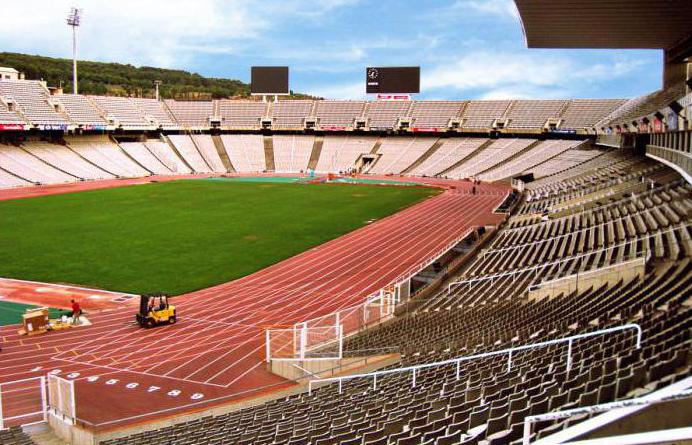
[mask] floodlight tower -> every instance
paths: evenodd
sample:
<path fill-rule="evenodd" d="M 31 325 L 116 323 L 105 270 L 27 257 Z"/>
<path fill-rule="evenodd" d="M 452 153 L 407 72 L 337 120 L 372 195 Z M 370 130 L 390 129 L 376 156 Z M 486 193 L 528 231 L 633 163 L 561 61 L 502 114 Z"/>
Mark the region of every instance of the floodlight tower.
<path fill-rule="evenodd" d="M 82 10 L 75 7 L 72 7 L 67 19 L 68 26 L 72 27 L 73 47 L 73 94 L 78 94 L 78 85 L 77 62 L 77 29 L 80 25 L 81 21 Z"/>
<path fill-rule="evenodd" d="M 160 80 L 156 80 L 154 81 L 155 89 L 155 95 L 156 101 L 158 101 L 160 100 L 159 87 L 162 83 L 162 81 Z"/>

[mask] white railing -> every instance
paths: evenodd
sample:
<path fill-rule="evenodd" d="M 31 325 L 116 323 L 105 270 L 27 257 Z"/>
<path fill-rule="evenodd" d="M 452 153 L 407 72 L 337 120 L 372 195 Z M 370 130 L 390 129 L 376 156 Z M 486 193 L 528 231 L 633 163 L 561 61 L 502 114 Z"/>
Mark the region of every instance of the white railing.
<path fill-rule="evenodd" d="M 443 298 L 447 298 L 451 297 L 452 287 L 456 287 L 467 284 L 470 285 L 476 283 L 490 281 L 492 284 L 496 280 L 511 276 L 514 277 L 521 274 L 533 272 L 535 279 L 529 286 L 540 284 L 545 279 L 551 280 L 565 275 L 561 268 L 550 276 L 545 276 L 539 280 L 539 273 L 548 268 L 555 266 L 559 266 L 576 260 L 580 260 L 610 250 L 610 248 L 593 251 L 588 254 L 565 258 L 524 268 L 511 270 L 464 280 L 448 284 L 447 295 L 440 294 L 439 297 Z M 596 267 L 583 271 L 586 272 L 602 268 L 607 264 L 619 264 L 624 262 L 642 258 L 648 261 L 650 254 L 649 250 L 626 255 L 615 263 L 610 262 L 597 264 Z M 576 271 L 570 274 L 575 275 L 582 272 Z"/>
<path fill-rule="evenodd" d="M 601 210 L 601 209 L 613 207 L 620 204 L 647 196 L 662 191 L 668 190 L 674 187 L 684 184 L 684 180 L 679 180 L 650 189 L 640 194 L 623 198 L 604 204 L 588 208 L 589 209 L 583 208 L 582 210 L 563 216 L 551 218 L 546 221 L 542 221 L 538 223 L 527 226 L 515 227 L 505 229 L 499 234 L 503 236 L 514 231 L 521 230 L 525 230 L 543 224 L 552 223 L 564 219 L 569 218 L 588 212 L 593 212 Z"/>
<path fill-rule="evenodd" d="M 558 272 L 552 276 L 543 278 L 538 282 L 531 283 L 528 288 L 529 291 L 540 289 L 545 286 L 549 286 L 557 283 L 564 282 L 564 279 L 570 277 L 576 280 L 587 280 L 591 276 L 611 270 L 620 268 L 639 263 L 645 266 L 651 257 L 646 251 L 644 254 L 640 253 L 635 254 L 633 259 L 624 259 L 616 263 L 609 263 L 606 265 L 600 265 L 597 267 L 592 269 L 581 271 L 566 271 Z"/>
<path fill-rule="evenodd" d="M 692 389 L 687 389 L 676 393 L 657 397 L 652 395 L 631 399 L 601 404 L 592 406 L 575 408 L 567 410 L 547 413 L 524 417 L 523 439 L 522 444 L 527 445 L 530 443 L 532 424 L 539 422 L 560 420 L 583 414 L 591 414 L 607 412 L 613 410 L 625 408 L 642 407 L 679 400 L 692 397 Z"/>
<path fill-rule="evenodd" d="M 6 429 L 7 422 L 18 421 L 23 426 L 44 422 L 47 420 L 48 405 L 46 391 L 46 379 L 44 376 L 36 377 L 0 383 L 0 430 Z M 30 406 L 29 412 L 18 412 L 15 405 L 26 406 Z M 31 401 L 35 400 L 37 396 L 40 397 L 40 401 L 37 405 L 40 409 L 34 411 Z M 14 413 L 13 415 L 5 417 L 3 406 Z M 28 419 L 32 419 L 41 418 L 37 421 L 22 422 L 21 419 Z M 19 388 L 11 389 L 14 386 L 19 386 Z"/>
<path fill-rule="evenodd" d="M 433 368 L 450 365 L 456 365 L 456 380 L 461 378 L 461 363 L 474 360 L 502 355 L 508 355 L 507 369 L 511 370 L 513 357 L 515 353 L 564 343 L 568 344 L 566 363 L 567 369 L 571 369 L 572 363 L 572 346 L 574 341 L 586 338 L 632 329 L 636 331 L 636 349 L 641 348 L 642 330 L 638 324 L 626 324 L 620 326 L 602 329 L 596 331 L 530 344 L 494 351 L 466 356 L 448 360 L 399 368 L 377 371 L 370 373 L 349 375 L 337 377 L 310 380 L 308 386 L 308 392 L 311 396 L 313 384 L 329 382 L 338 382 L 338 390 L 341 395 L 343 381 L 364 378 L 373 379 L 373 390 L 377 389 L 377 380 L 378 376 L 411 372 L 412 376 L 412 387 L 416 386 L 417 373 L 423 369 Z"/>
<path fill-rule="evenodd" d="M 489 275 L 466 279 L 450 283 L 447 288 L 447 292 L 451 293 L 452 288 L 471 283 L 498 279 L 507 276 L 515 275 L 527 272 L 540 270 L 548 267 L 565 263 L 608 251 L 614 249 L 623 248 L 632 244 L 638 243 L 655 237 L 685 229 L 692 225 L 692 221 L 678 224 L 664 230 L 659 230 L 642 236 L 638 236 L 634 238 L 619 244 L 594 250 L 577 255 L 561 258 L 561 259 L 519 269 L 514 269 Z M 648 259 L 649 252 L 646 249 L 645 253 Z"/>
<path fill-rule="evenodd" d="M 266 338 L 266 361 L 274 360 L 278 361 L 333 360 L 343 358 L 343 325 L 339 324 L 338 320 L 333 326 L 323 326 L 309 328 L 305 325 L 282 329 L 269 329 L 265 330 Z"/>
<path fill-rule="evenodd" d="M 306 342 L 301 333 L 308 333 L 315 329 L 319 329 L 339 327 L 340 343 L 348 336 L 359 332 L 363 329 L 382 322 L 392 317 L 395 309 L 402 301 L 399 289 L 410 281 L 412 277 L 418 274 L 475 232 L 475 227 L 467 230 L 423 261 L 416 264 L 390 282 L 390 284 L 367 296 L 363 303 L 345 308 L 332 313 L 295 323 L 292 328 L 276 329 L 267 329 L 266 334 L 266 361 L 276 358 L 274 353 L 275 349 L 271 344 L 271 339 L 283 335 L 286 342 L 293 342 L 291 346 L 282 346 L 282 351 L 295 351 L 293 359 L 299 360 L 312 359 L 306 352 L 310 350 L 316 350 L 328 343 L 312 343 L 309 338 Z M 293 340 L 289 339 L 290 331 L 294 331 Z M 290 361 L 291 357 L 278 357 Z M 329 357 L 320 357 L 324 359 Z"/>
<path fill-rule="evenodd" d="M 641 215 L 656 211 L 661 211 L 662 204 L 633 213 L 632 213 L 601 223 L 582 228 L 577 230 L 543 239 L 538 239 L 505 247 L 484 249 L 480 254 L 481 258 L 487 255 L 508 251 L 553 241 L 574 235 L 582 232 L 586 232 L 594 229 L 603 227 L 632 218 L 636 215 Z M 668 226 L 676 225 L 669 221 Z M 625 232 L 625 240 L 628 236 Z M 529 226 L 525 228 L 532 228 Z"/>

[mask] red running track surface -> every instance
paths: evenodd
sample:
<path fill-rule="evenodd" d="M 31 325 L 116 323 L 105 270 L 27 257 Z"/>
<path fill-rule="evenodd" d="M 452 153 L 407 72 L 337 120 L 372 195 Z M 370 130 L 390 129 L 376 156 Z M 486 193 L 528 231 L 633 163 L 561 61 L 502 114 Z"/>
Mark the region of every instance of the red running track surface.
<path fill-rule="evenodd" d="M 91 315 L 92 326 L 56 332 L 37 337 L 19 337 L 15 326 L 1 328 L 0 383 L 54 372 L 75 382 L 78 419 L 95 430 L 115 428 L 127 422 L 142 421 L 199 409 L 236 399 L 251 397 L 291 385 L 291 383 L 269 372 L 264 361 L 264 325 L 291 324 L 362 303 L 366 296 L 380 289 L 445 247 L 472 227 L 497 224 L 505 217 L 492 212 L 503 200 L 509 188 L 498 185 L 480 185 L 477 195 L 469 195 L 470 182 L 431 180 L 427 182 L 446 187 L 444 192 L 396 214 L 238 280 L 175 298 L 180 320 L 174 325 L 144 330 L 133 324 L 133 308 L 106 311 Z"/>
<path fill-rule="evenodd" d="M 84 311 L 99 310 L 119 307 L 132 300 L 139 302 L 139 296 L 125 293 L 113 292 L 67 285 L 52 284 L 4 278 L 0 278 L 0 300 L 5 299 L 12 302 L 67 310 L 71 310 L 71 299 L 77 300 Z"/>

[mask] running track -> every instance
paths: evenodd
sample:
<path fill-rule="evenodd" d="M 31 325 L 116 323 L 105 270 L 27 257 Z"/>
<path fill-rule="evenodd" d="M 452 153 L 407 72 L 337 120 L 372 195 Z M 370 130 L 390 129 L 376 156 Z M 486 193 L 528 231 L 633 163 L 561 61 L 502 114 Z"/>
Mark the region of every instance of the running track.
<path fill-rule="evenodd" d="M 470 183 L 461 181 L 419 180 L 447 188 L 443 193 L 398 213 L 243 278 L 176 298 L 180 321 L 174 325 L 143 331 L 133 323 L 134 306 L 97 313 L 91 317 L 92 326 L 33 337 L 18 337 L 15 326 L 0 328 L 0 383 L 52 373 L 76 381 L 77 416 L 84 425 L 98 430 L 116 428 L 126 422 L 138 421 L 203 409 L 215 404 L 250 397 L 292 385 L 287 381 L 268 372 L 264 359 L 264 326 L 272 324 L 291 324 L 361 303 L 366 296 L 380 289 L 431 256 L 472 227 L 499 223 L 504 216 L 491 213 L 503 199 L 508 188 L 497 185 L 480 185 L 478 195 L 469 195 Z"/>

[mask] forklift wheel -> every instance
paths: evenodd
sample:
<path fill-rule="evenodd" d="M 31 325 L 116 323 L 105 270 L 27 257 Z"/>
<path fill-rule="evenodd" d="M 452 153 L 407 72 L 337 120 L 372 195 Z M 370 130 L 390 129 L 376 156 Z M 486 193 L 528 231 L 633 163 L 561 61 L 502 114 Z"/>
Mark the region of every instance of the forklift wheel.
<path fill-rule="evenodd" d="M 168 323 L 171 324 L 175 324 L 176 322 L 176 318 L 177 317 L 173 316 L 169 318 Z"/>
<path fill-rule="evenodd" d="M 156 324 L 155 320 L 150 318 L 145 321 L 145 327 L 147 328 L 151 328 L 155 326 Z"/>

